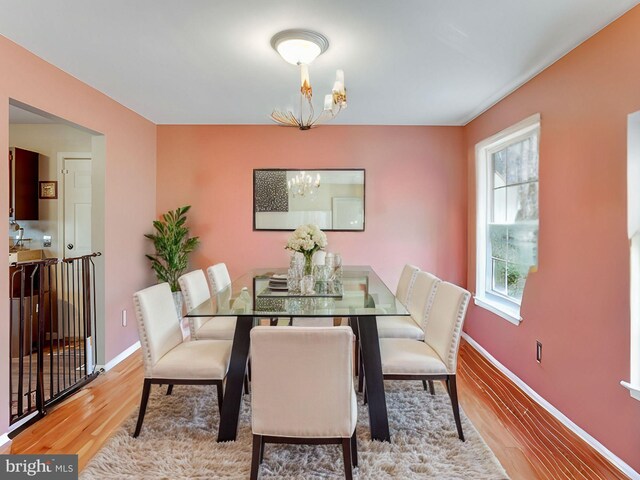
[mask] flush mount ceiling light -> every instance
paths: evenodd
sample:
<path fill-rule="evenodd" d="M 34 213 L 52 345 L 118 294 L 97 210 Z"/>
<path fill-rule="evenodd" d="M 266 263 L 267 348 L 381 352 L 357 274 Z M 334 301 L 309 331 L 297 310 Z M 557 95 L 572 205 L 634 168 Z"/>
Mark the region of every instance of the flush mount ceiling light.
<path fill-rule="evenodd" d="M 271 45 L 281 56 L 286 61 L 294 65 L 309 64 L 317 57 L 323 53 L 328 49 L 329 43 L 327 38 L 319 33 L 307 30 L 297 29 L 290 29 L 278 33 L 273 36 L 271 40 Z"/>
<path fill-rule="evenodd" d="M 300 66 L 301 75 L 300 102 L 300 111 L 298 116 L 289 110 L 285 112 L 277 110 L 272 111 L 271 117 L 275 122 L 285 126 L 297 127 L 302 130 L 309 130 L 312 126 L 334 119 L 347 105 L 346 90 L 344 84 L 344 73 L 341 69 L 336 71 L 336 79 L 331 94 L 326 95 L 324 101 L 324 110 L 316 117 L 312 102 L 312 89 L 309 78 L 308 65 L 328 49 L 329 43 L 326 37 L 319 33 L 307 30 L 297 29 L 290 29 L 278 33 L 271 38 L 271 46 L 279 53 L 284 60 L 291 64 Z"/>

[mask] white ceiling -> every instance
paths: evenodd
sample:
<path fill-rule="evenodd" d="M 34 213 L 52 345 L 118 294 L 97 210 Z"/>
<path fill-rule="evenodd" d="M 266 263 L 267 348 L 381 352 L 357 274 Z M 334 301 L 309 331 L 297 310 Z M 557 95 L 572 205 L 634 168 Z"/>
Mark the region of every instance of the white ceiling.
<path fill-rule="evenodd" d="M 322 96 L 330 90 L 337 67 L 344 69 L 350 105 L 333 124 L 461 125 L 467 122 L 632 7 L 640 0 L 323 0 L 235 0 L 108 0 L 0 0 L 0 33 L 157 124 L 268 124 L 272 108 L 293 105 L 300 78 L 296 68 L 284 62 L 270 47 L 270 38 L 278 31 L 290 28 L 310 28 L 329 37 L 330 49 L 311 65 L 310 72 L 317 108 L 322 108 Z"/>
<path fill-rule="evenodd" d="M 18 107 L 13 105 L 9 105 L 9 124 L 49 124 L 58 123 L 57 119 L 49 118 L 45 117 L 24 109 Z"/>

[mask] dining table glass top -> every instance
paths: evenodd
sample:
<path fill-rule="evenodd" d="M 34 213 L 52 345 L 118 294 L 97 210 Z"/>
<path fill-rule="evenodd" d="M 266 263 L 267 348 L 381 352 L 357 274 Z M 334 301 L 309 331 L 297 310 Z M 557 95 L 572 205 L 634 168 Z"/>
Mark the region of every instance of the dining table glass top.
<path fill-rule="evenodd" d="M 269 279 L 274 275 L 282 275 L 288 273 L 286 268 L 269 268 L 255 269 L 248 272 L 215 295 L 187 313 L 187 317 L 241 316 L 262 317 L 336 317 L 409 315 L 408 311 L 369 266 L 344 266 L 341 283 L 316 284 L 316 294 L 309 295 L 291 294 L 286 291 L 277 291 L 269 289 Z"/>

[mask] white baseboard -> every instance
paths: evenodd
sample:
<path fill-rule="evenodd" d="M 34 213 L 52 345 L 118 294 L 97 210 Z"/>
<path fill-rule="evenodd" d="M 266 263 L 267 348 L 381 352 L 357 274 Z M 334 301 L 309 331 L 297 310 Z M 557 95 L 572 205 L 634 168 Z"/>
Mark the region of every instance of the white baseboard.
<path fill-rule="evenodd" d="M 139 349 L 141 345 L 140 346 L 140 341 L 138 341 L 132 345 L 111 360 L 104 365 L 97 365 L 96 368 L 98 370 L 101 368 L 108 371 L 124 360 Z"/>
<path fill-rule="evenodd" d="M 565 426 L 576 434 L 584 441 L 591 446 L 626 475 L 633 480 L 640 480 L 640 474 L 631 467 L 588 433 L 572 421 L 561 412 L 542 397 L 512 372 L 510 371 L 472 338 L 467 333 L 463 332 L 462 337 L 475 349 L 530 397 L 539 404 Z"/>
<path fill-rule="evenodd" d="M 10 426 L 7 432 L 0 436 L 0 447 L 5 444 L 11 440 L 8 435 L 13 431 L 19 428 L 23 425 L 30 421 L 37 416 L 39 412 L 35 411 L 34 412 L 11 425 Z"/>

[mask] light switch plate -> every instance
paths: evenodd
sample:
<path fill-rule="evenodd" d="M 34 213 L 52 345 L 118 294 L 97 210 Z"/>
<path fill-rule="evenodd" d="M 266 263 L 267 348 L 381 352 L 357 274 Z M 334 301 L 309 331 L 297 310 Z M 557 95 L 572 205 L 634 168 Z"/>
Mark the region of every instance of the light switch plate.
<path fill-rule="evenodd" d="M 51 235 L 44 235 L 43 238 L 43 247 L 51 247 L 52 241 L 52 239 Z"/>

